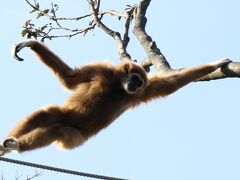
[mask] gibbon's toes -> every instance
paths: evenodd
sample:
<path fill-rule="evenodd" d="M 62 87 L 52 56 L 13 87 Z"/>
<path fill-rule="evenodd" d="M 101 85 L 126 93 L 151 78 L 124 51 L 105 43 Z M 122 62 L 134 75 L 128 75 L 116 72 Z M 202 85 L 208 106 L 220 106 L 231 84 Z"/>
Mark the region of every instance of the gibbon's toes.
<path fill-rule="evenodd" d="M 7 151 L 5 147 L 4 146 L 0 144 L 0 156 L 3 156 L 6 152 Z"/>
<path fill-rule="evenodd" d="M 15 151 L 13 150 L 18 151 L 19 149 L 19 143 L 17 139 L 13 137 L 9 137 L 11 138 L 6 138 L 8 139 L 4 140 L 3 145 L 6 150 L 8 150 L 13 151 L 11 150 Z"/>
<path fill-rule="evenodd" d="M 226 58 L 222 59 L 212 63 L 214 65 L 218 67 L 221 67 L 232 62 L 230 59 L 229 59 Z"/>

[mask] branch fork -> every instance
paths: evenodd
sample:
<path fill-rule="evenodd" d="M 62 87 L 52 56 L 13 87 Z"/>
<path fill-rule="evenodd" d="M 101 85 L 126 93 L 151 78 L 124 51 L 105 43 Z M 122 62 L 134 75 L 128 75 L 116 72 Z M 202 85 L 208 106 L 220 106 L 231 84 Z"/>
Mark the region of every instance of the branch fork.
<path fill-rule="evenodd" d="M 62 18 L 57 16 L 58 5 L 52 4 L 51 8 L 44 10 L 40 9 L 40 5 L 34 0 L 34 3 L 30 3 L 29 0 L 26 0 L 33 10 L 31 12 L 37 12 L 37 18 L 44 16 L 54 23 L 47 24 L 40 28 L 36 28 L 33 23 L 29 20 L 25 22 L 24 30 L 22 32 L 23 37 L 27 34 L 28 39 L 32 37 L 36 38 L 39 37 L 43 40 L 64 37 L 71 38 L 74 36 L 81 34 L 85 35 L 88 32 L 95 29 L 95 27 L 98 27 L 115 40 L 120 58 L 121 61 L 137 61 L 132 59 L 131 55 L 128 53 L 127 48 L 130 40 L 129 36 L 131 23 L 133 24 L 133 33 L 136 37 L 146 52 L 146 56 L 139 64 L 144 67 L 147 72 L 150 71 L 150 66 L 154 66 L 158 72 L 162 73 L 166 73 L 174 71 L 178 71 L 182 69 L 172 69 L 169 63 L 158 47 L 156 42 L 152 38 L 146 31 L 146 26 L 147 22 L 146 13 L 151 1 L 152 0 L 139 0 L 139 3 L 132 6 L 128 5 L 124 12 L 118 12 L 110 9 L 108 10 L 100 10 L 101 4 L 101 0 L 87 0 L 90 9 L 90 13 L 82 16 L 71 18 Z M 231 62 L 231 63 L 196 81 L 206 81 L 225 78 L 232 77 L 240 77 L 240 62 Z M 120 19 L 125 19 L 125 24 L 124 28 L 122 32 L 116 31 L 113 30 L 102 22 L 103 17 L 107 14 L 117 17 L 120 21 Z M 92 18 L 88 25 L 84 28 L 77 28 L 73 29 L 63 26 L 61 22 L 64 21 L 72 21 L 76 22 L 86 18 Z M 52 33 L 59 30 L 66 32 L 68 34 L 58 35 L 52 35 Z"/>

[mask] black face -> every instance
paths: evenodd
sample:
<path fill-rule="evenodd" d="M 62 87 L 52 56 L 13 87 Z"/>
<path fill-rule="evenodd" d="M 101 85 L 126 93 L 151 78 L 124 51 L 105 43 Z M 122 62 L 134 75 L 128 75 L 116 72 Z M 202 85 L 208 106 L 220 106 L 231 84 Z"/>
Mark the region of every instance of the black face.
<path fill-rule="evenodd" d="M 128 85 L 128 90 L 132 92 L 134 92 L 143 85 L 143 80 L 141 79 L 140 78 L 138 75 L 132 75 L 130 78 Z"/>
<path fill-rule="evenodd" d="M 127 79 L 127 80 L 124 84 L 124 86 L 127 92 L 131 94 L 135 93 L 138 90 L 143 86 L 144 82 L 142 78 L 137 74 L 133 73 L 135 74 L 130 74 Z"/>

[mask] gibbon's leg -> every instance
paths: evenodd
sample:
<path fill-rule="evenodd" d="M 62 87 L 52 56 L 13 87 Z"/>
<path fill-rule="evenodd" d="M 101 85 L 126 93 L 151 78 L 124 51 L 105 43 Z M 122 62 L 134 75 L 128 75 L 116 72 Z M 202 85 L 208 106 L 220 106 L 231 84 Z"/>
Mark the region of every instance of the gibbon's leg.
<path fill-rule="evenodd" d="M 12 56 L 16 59 L 20 61 L 23 61 L 23 59 L 19 57 L 17 53 L 22 49 L 26 47 L 30 47 L 37 55 L 42 62 L 50 68 L 59 79 L 62 84 L 67 88 L 69 89 L 73 89 L 78 83 L 74 77 L 75 73 L 74 74 L 75 71 L 66 64 L 56 55 L 48 48 L 42 43 L 39 42 L 35 40 L 27 40 L 15 44 L 12 50 Z"/>
<path fill-rule="evenodd" d="M 74 128 L 65 126 L 60 124 L 55 124 L 49 127 L 37 128 L 26 134 L 21 136 L 20 137 L 16 139 L 11 137 L 6 139 L 3 143 L 4 146 L 6 150 L 11 151 L 15 151 L 22 152 L 46 146 L 54 142 L 57 142 L 57 144 L 64 148 L 69 149 L 78 146 L 84 142 L 84 138 L 83 138 L 78 130 Z"/>
<path fill-rule="evenodd" d="M 59 129 L 60 133 L 60 135 L 54 143 L 56 145 L 60 148 L 65 149 L 71 149 L 80 145 L 84 143 L 86 139 L 81 133 L 78 129 L 71 127 L 65 127 L 65 126 Z"/>
<path fill-rule="evenodd" d="M 6 148 L 2 145 L 0 143 L 0 156 L 2 156 L 7 153 L 7 152 Z"/>
<path fill-rule="evenodd" d="M 22 120 L 9 132 L 7 137 L 13 137 L 18 138 L 23 135 L 28 133 L 28 132 L 32 131 L 37 128 L 41 128 L 49 127 L 54 124 L 63 122 L 64 121 L 69 118 L 67 116 L 67 111 L 60 108 L 61 107 L 55 106 L 49 106 L 36 111 Z"/>
<path fill-rule="evenodd" d="M 180 88 L 195 80 L 196 80 L 214 71 L 220 67 L 221 67 L 231 62 L 230 60 L 226 59 L 222 60 L 221 60 L 211 63 L 194 67 L 182 69 L 177 71 L 170 72 L 165 74 L 161 74 L 157 73 L 149 77 L 149 84 L 146 88 L 143 96 L 142 97 L 142 101 L 147 101 L 160 96 L 165 96 L 170 94 L 174 92 Z"/>
<path fill-rule="evenodd" d="M 20 152 L 29 150 L 45 146 L 50 144 L 55 141 L 57 145 L 67 149 L 70 149 L 79 145 L 83 143 L 85 139 L 81 134 L 79 130 L 73 127 L 68 126 L 69 122 L 71 123 L 71 119 L 74 115 L 74 112 L 63 109 L 57 106 L 50 106 L 50 107 L 38 110 L 18 123 L 14 129 L 10 132 L 6 138 L 3 143 L 4 149 L 0 144 L 0 155 L 10 151 L 15 150 Z"/>

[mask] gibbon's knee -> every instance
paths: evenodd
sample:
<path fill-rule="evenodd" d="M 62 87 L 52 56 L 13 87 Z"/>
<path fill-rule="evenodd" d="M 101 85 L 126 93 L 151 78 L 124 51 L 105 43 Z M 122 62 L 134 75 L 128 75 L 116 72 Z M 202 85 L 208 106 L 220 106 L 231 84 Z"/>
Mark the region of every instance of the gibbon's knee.
<path fill-rule="evenodd" d="M 56 106 L 48 106 L 50 107 L 43 108 L 39 110 L 36 111 L 24 119 L 19 122 L 12 131 L 9 132 L 8 137 L 12 136 L 13 137 L 18 138 L 18 137 L 28 133 L 29 132 L 37 128 L 44 127 L 48 127 L 56 123 L 56 122 L 60 122 L 65 118 L 63 110 L 60 107 Z"/>
<path fill-rule="evenodd" d="M 84 143 L 86 139 L 84 138 L 78 129 L 71 127 L 62 127 L 59 129 L 59 133 L 60 135 L 54 143 L 58 147 L 62 149 L 71 149 L 80 145 Z"/>

